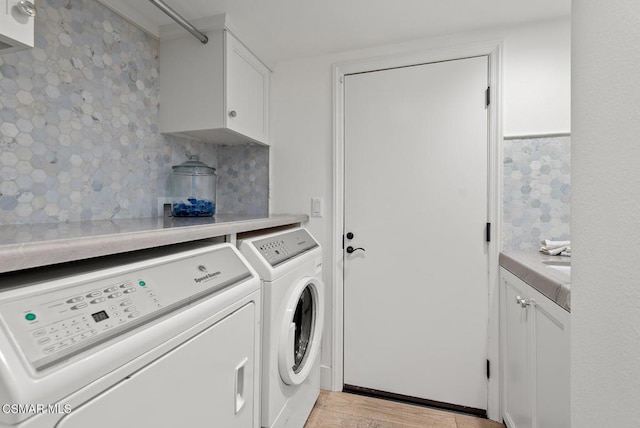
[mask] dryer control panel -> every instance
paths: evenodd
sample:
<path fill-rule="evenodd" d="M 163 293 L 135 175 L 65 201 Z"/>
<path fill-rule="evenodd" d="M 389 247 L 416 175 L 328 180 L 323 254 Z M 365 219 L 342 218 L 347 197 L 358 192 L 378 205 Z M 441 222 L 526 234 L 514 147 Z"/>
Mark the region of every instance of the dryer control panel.
<path fill-rule="evenodd" d="M 260 240 L 253 241 L 253 244 L 270 265 L 275 267 L 277 265 L 296 256 L 319 246 L 313 237 L 304 229 L 298 229 L 287 233 L 278 234 L 278 235 Z"/>
<path fill-rule="evenodd" d="M 195 255 L 177 255 L 173 260 L 170 256 L 160 260 L 155 260 L 147 266 L 133 265 L 105 271 L 97 271 L 75 277 L 66 278 L 21 289 L 26 291 L 17 297 L 4 298 L 11 293 L 0 293 L 0 320 L 26 358 L 37 371 L 41 371 L 63 360 L 80 353 L 191 304 L 220 290 L 251 276 L 251 272 L 231 247 L 212 247 Z"/>

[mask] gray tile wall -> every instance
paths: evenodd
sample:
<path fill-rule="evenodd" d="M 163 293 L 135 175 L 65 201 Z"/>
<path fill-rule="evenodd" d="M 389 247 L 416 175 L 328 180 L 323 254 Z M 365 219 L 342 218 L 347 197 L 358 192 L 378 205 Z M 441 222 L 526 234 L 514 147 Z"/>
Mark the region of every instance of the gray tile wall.
<path fill-rule="evenodd" d="M 269 149 L 263 146 L 253 145 L 243 145 L 241 146 L 220 146 L 218 153 L 218 202 L 221 207 L 220 213 L 246 214 L 264 214 L 268 212 L 269 168 Z"/>
<path fill-rule="evenodd" d="M 230 149 L 200 142 L 160 135 L 158 131 L 159 90 L 157 81 L 159 70 L 159 42 L 94 0 L 49 0 L 36 2 L 39 14 L 35 26 L 35 48 L 0 56 L 0 224 L 52 222 L 97 219 L 150 217 L 157 216 L 157 198 L 165 195 L 166 179 L 173 165 L 181 163 L 194 154 L 206 163 L 218 168 L 219 180 L 228 186 L 219 188 L 219 197 L 231 204 L 218 203 L 219 212 L 232 213 L 236 210 L 267 213 L 268 181 L 264 176 L 264 170 L 268 170 L 268 149 L 262 147 L 263 156 L 251 155 L 256 149 L 246 149 L 257 170 L 255 174 L 247 173 L 243 148 L 224 158 L 228 165 L 220 165 L 217 152 L 227 153 Z M 234 174 L 235 181 L 224 175 L 227 171 Z M 233 198 L 229 191 L 243 196 Z"/>
<path fill-rule="evenodd" d="M 542 239 L 570 240 L 570 136 L 551 137 L 512 139 L 505 139 L 503 143 L 504 157 L 504 170 L 502 243 L 505 250 L 538 250 Z"/>

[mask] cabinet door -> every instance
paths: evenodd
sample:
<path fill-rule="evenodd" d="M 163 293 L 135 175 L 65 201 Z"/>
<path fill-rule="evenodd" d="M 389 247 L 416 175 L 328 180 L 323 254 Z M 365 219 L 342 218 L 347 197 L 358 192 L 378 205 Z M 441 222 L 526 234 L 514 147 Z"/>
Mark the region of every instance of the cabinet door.
<path fill-rule="evenodd" d="M 535 389 L 534 419 L 536 428 L 564 428 L 570 426 L 570 338 L 569 334 L 570 322 L 570 314 L 560 307 L 532 289 L 531 294 L 536 302 L 531 306 L 534 313 L 533 333 L 534 339 L 534 362 L 533 373 Z"/>
<path fill-rule="evenodd" d="M 226 127 L 233 131 L 240 133 L 254 140 L 265 144 L 269 144 L 269 70 L 243 45 L 229 32 L 225 30 L 226 68 L 225 72 L 226 86 Z"/>
<path fill-rule="evenodd" d="M 530 311 L 519 304 L 516 299 L 524 297 L 526 292 L 524 283 L 518 280 L 507 272 L 501 269 L 501 323 L 503 379 L 502 395 L 504 420 L 509 428 L 533 428 L 533 420 L 531 374 L 530 375 L 531 359 L 529 325 Z"/>
<path fill-rule="evenodd" d="M 259 374 L 254 372 L 255 350 L 255 305 L 250 303 L 133 374 L 65 416 L 56 427 L 63 428 L 107 428 L 120 426 L 168 428 L 181 427 L 207 427 L 250 428 L 256 426 L 258 421 L 254 419 L 254 399 L 260 399 L 254 388 L 254 378 Z"/>
<path fill-rule="evenodd" d="M 0 0 L 0 53 L 4 53 L 34 46 L 34 18 L 22 13 L 16 6 L 19 0 Z"/>

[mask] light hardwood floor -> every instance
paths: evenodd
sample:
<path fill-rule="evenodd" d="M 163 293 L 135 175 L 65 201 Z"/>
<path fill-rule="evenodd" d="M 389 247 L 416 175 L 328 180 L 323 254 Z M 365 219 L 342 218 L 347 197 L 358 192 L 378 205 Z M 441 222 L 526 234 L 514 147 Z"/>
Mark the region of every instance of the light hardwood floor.
<path fill-rule="evenodd" d="M 304 428 L 327 428 L 334 427 L 357 428 L 505 428 L 504 425 L 489 420 L 418 406 L 341 392 L 331 392 L 322 390 L 320 395 Z"/>

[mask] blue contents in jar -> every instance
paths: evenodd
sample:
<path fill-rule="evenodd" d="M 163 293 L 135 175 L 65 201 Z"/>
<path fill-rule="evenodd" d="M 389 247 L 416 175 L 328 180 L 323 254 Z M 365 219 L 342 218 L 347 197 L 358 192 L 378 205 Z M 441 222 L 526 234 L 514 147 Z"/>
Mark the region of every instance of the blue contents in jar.
<path fill-rule="evenodd" d="M 215 212 L 215 202 L 208 200 L 201 200 L 194 198 L 188 198 L 186 202 L 180 201 L 182 202 L 172 204 L 172 212 L 173 216 L 182 217 L 198 217 L 213 216 Z"/>

